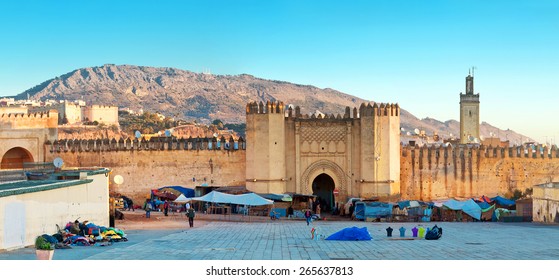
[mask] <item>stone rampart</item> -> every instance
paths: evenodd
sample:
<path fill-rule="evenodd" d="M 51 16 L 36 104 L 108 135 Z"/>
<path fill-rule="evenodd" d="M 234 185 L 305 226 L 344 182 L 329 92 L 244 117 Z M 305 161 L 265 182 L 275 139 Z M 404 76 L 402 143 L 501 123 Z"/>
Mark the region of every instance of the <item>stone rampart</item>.
<path fill-rule="evenodd" d="M 0 115 L 0 129 L 32 129 L 57 128 L 58 117 L 57 119 L 58 112 L 54 110 L 48 110 L 50 111 L 45 111 L 29 113 L 5 113 Z"/>
<path fill-rule="evenodd" d="M 45 143 L 46 161 L 51 161 L 58 156 L 64 160 L 64 168 L 102 166 L 111 169 L 111 191 L 123 194 L 133 199 L 135 203 L 142 203 L 149 194 L 151 189 L 155 189 L 165 186 L 180 186 L 191 188 L 205 184 L 212 186 L 245 186 L 245 144 L 242 138 L 236 141 L 231 138 L 227 141 L 223 137 L 218 142 L 216 138 L 198 138 L 180 139 L 168 137 L 155 138 L 148 140 L 142 139 L 90 139 L 60 140 Z M 120 185 L 114 184 L 112 178 L 116 175 L 124 176 L 124 183 Z"/>
<path fill-rule="evenodd" d="M 461 198 L 478 197 L 482 195 L 492 196 L 509 194 L 515 190 L 523 191 L 536 185 L 559 180 L 559 151 L 555 145 L 551 149 L 541 148 L 534 149 L 516 146 L 507 148 L 493 147 L 470 147 L 466 146 L 450 147 L 414 147 L 406 146 L 401 148 L 401 199 L 435 200 L 449 198 Z"/>

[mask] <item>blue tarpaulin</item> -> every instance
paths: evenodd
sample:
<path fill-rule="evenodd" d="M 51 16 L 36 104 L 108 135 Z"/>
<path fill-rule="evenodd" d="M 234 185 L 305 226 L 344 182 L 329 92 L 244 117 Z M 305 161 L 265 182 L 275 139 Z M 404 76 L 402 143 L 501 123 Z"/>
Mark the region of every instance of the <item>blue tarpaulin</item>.
<path fill-rule="evenodd" d="M 354 212 L 355 214 L 355 218 L 360 220 L 364 220 L 368 217 L 377 218 L 390 216 L 392 213 L 392 208 L 393 208 L 392 204 L 385 203 L 379 202 L 355 202 L 355 208 Z"/>
<path fill-rule="evenodd" d="M 515 205 L 515 201 L 504 198 L 500 196 L 496 196 L 496 197 L 491 198 L 491 200 L 502 206 L 513 206 Z"/>
<path fill-rule="evenodd" d="M 404 200 L 406 201 L 399 201 L 398 203 L 399 209 L 402 209 L 412 207 L 418 207 L 420 206 L 420 202 L 416 201 Z"/>
<path fill-rule="evenodd" d="M 177 191 L 183 194 L 184 194 L 184 196 L 188 198 L 196 196 L 195 195 L 194 189 L 187 188 L 180 186 L 166 186 L 158 189 L 160 191 L 166 188 L 169 188 Z"/>
<path fill-rule="evenodd" d="M 482 209 L 486 209 L 491 207 L 492 206 L 488 203 L 484 201 L 482 202 L 477 202 L 477 203 L 480 207 Z"/>
<path fill-rule="evenodd" d="M 331 235 L 324 240 L 332 240 L 353 241 L 368 240 L 372 240 L 372 238 L 366 227 L 360 228 L 354 227 L 350 227 L 352 228 L 346 228 L 339 231 Z"/>
<path fill-rule="evenodd" d="M 451 199 L 446 202 L 442 205 L 450 209 L 455 210 L 460 210 L 472 217 L 478 220 L 480 220 L 481 216 L 481 210 L 480 206 L 476 203 L 475 203 L 473 199 L 469 199 L 465 201 L 459 201 L 452 199 Z"/>

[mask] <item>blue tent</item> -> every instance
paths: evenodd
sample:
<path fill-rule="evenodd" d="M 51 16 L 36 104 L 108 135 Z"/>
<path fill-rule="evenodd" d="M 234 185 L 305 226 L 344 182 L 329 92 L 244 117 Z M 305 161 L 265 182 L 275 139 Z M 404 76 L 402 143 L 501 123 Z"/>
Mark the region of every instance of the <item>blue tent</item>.
<path fill-rule="evenodd" d="M 415 201 L 406 200 L 402 201 L 399 201 L 398 204 L 399 209 L 401 209 L 413 207 L 417 207 L 421 206 L 419 201 Z"/>
<path fill-rule="evenodd" d="M 484 201 L 480 202 L 476 202 L 480 207 L 482 209 L 487 209 L 491 207 L 492 206 L 488 203 Z"/>
<path fill-rule="evenodd" d="M 496 196 L 496 197 L 491 198 L 491 200 L 502 206 L 509 207 L 509 206 L 513 206 L 515 205 L 515 201 L 504 198 L 500 196 Z"/>
<path fill-rule="evenodd" d="M 166 186 L 158 189 L 160 192 L 162 189 L 169 188 L 177 191 L 183 194 L 184 194 L 184 196 L 188 198 L 190 197 L 194 197 L 195 195 L 195 193 L 193 189 L 187 188 L 180 186 Z"/>
<path fill-rule="evenodd" d="M 353 241 L 368 240 L 372 240 L 372 238 L 366 227 L 360 228 L 354 227 L 350 227 L 352 228 L 346 228 L 339 231 L 331 235 L 327 238 L 324 240 L 332 240 Z"/>
<path fill-rule="evenodd" d="M 450 199 L 443 204 L 443 206 L 453 210 L 460 210 L 464 212 L 470 216 L 478 220 L 482 219 L 481 218 L 481 207 L 476 203 L 475 203 L 473 199 L 469 199 L 465 201 L 459 201 L 454 199 Z"/>
<path fill-rule="evenodd" d="M 392 204 L 379 202 L 355 202 L 355 208 L 354 212 L 355 214 L 355 218 L 359 220 L 365 220 L 367 217 L 378 218 L 390 216 L 392 213 L 392 208 L 393 208 Z"/>

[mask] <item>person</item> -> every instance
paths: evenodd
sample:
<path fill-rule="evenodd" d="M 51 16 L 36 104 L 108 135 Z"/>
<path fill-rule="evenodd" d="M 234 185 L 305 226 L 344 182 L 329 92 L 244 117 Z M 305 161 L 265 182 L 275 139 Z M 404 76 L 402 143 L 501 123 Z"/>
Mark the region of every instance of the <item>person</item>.
<path fill-rule="evenodd" d="M 353 221 L 354 210 L 354 206 L 352 203 L 349 208 L 349 213 L 348 213 L 350 216 Z"/>
<path fill-rule="evenodd" d="M 126 199 L 128 200 L 125 200 L 127 204 L 128 208 L 127 209 L 128 211 L 132 210 L 130 211 L 134 211 L 134 204 L 132 200 L 130 199 Z"/>
<path fill-rule="evenodd" d="M 307 226 L 311 223 L 312 219 L 311 221 L 312 217 L 312 213 L 310 209 L 306 209 L 305 214 L 305 215 Z"/>
<path fill-rule="evenodd" d="M 189 225 L 192 229 L 193 226 L 193 223 L 195 215 L 195 212 L 193 208 L 189 208 L 187 211 L 186 215 L 187 215 L 189 221 Z"/>
<path fill-rule="evenodd" d="M 144 209 L 146 212 L 146 218 L 150 218 L 150 214 L 152 209 L 152 206 L 151 201 L 147 200 L 146 201 L 144 205 Z"/>
<path fill-rule="evenodd" d="M 186 202 L 185 207 L 185 211 L 189 209 L 190 209 L 190 203 L 188 202 Z"/>
<path fill-rule="evenodd" d="M 332 215 L 339 215 L 339 204 L 337 201 L 334 208 L 333 207 Z"/>
<path fill-rule="evenodd" d="M 166 199 L 163 205 L 164 211 L 164 215 L 167 216 L 168 216 L 169 204 L 169 203 Z"/>
<path fill-rule="evenodd" d="M 292 206 L 292 203 L 288 208 L 288 219 L 292 219 L 294 214 L 294 210 Z"/>
<path fill-rule="evenodd" d="M 319 203 L 319 201 L 320 200 L 316 199 L 314 201 L 313 199 L 312 206 L 312 212 L 316 213 L 316 207 Z"/>
<path fill-rule="evenodd" d="M 319 202 L 316 207 L 316 212 L 315 212 L 317 217 L 320 219 L 321 210 L 321 206 Z"/>
<path fill-rule="evenodd" d="M 278 214 L 275 210 L 271 210 L 270 212 L 270 216 L 271 220 L 274 220 L 279 219 L 279 212 Z"/>

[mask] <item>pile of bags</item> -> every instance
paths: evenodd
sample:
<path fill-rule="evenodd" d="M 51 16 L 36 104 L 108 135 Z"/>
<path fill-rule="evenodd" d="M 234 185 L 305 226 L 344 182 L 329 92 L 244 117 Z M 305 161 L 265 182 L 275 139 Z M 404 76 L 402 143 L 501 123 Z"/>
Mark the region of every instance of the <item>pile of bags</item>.
<path fill-rule="evenodd" d="M 55 248 L 70 248 L 70 245 L 85 246 L 91 246 L 97 244 L 102 245 L 100 246 L 110 245 L 114 242 L 128 241 L 125 232 L 117 228 L 100 226 L 93 223 L 89 223 L 88 221 L 81 222 L 77 221 L 67 223 L 63 230 L 57 224 L 58 232 L 52 235 L 44 234 L 42 235 L 46 240 L 55 245 Z"/>

